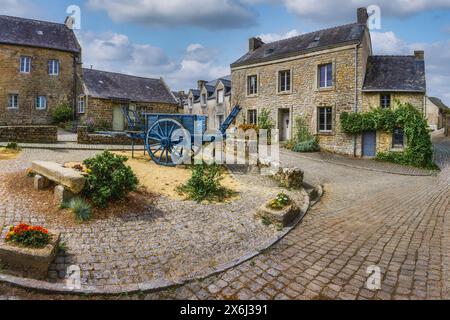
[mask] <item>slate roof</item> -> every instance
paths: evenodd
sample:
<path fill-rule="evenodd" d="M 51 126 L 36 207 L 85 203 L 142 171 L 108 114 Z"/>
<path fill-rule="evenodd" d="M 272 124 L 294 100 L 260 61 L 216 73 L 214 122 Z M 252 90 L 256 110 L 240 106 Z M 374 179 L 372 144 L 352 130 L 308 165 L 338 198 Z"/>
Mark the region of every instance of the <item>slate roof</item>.
<path fill-rule="evenodd" d="M 251 64 L 279 59 L 315 51 L 323 50 L 329 47 L 356 43 L 362 40 L 366 26 L 363 24 L 354 23 L 313 32 L 282 40 L 265 44 L 253 51 L 246 54 L 231 65 L 232 68 L 241 66 Z"/>
<path fill-rule="evenodd" d="M 428 97 L 431 102 L 435 105 L 442 111 L 450 111 L 450 108 L 442 102 L 442 100 L 436 97 Z"/>
<path fill-rule="evenodd" d="M 125 100 L 135 102 L 151 102 L 160 103 L 177 104 L 177 101 L 166 86 L 161 79 L 154 79 L 139 77 L 116 73 L 102 71 L 89 69 L 83 69 L 83 78 L 87 91 L 87 95 L 97 98 L 106 99 Z"/>
<path fill-rule="evenodd" d="M 74 32 L 63 24 L 13 17 L 0 15 L 0 43 L 54 49 L 63 51 L 79 53 L 81 49 Z"/>
<path fill-rule="evenodd" d="M 364 81 L 363 91 L 395 91 L 418 92 L 426 92 L 425 66 L 425 62 L 416 58 L 415 56 L 370 56 L 368 60 L 365 82 Z"/>
<path fill-rule="evenodd" d="M 225 95 L 227 95 L 231 94 L 231 75 L 229 75 L 207 82 L 206 82 L 205 86 L 207 90 L 208 94 L 208 100 L 211 100 L 216 98 L 216 93 L 215 89 L 219 81 L 222 81 L 225 87 Z M 196 89 L 191 89 L 190 92 L 192 92 L 194 97 L 194 103 L 196 103 L 200 101 L 200 90 Z"/>

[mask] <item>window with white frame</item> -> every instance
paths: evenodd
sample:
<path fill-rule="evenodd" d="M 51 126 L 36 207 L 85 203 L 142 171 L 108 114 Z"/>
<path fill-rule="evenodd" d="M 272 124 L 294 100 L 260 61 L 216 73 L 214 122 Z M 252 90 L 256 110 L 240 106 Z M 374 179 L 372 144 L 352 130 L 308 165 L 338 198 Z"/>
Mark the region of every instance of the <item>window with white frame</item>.
<path fill-rule="evenodd" d="M 41 110 L 45 110 L 47 107 L 47 100 L 46 96 L 39 96 L 35 98 L 37 99 L 36 100 L 35 105 L 36 105 L 36 109 Z"/>
<path fill-rule="evenodd" d="M 222 89 L 220 90 L 218 90 L 217 93 L 217 103 L 219 104 L 223 104 L 224 102 L 224 90 Z"/>
<path fill-rule="evenodd" d="M 16 94 L 10 94 L 8 97 L 8 108 L 11 109 L 18 109 L 19 107 L 19 96 Z"/>
<path fill-rule="evenodd" d="M 250 95 L 256 95 L 258 92 L 258 79 L 257 75 L 251 75 L 253 76 L 248 76 L 247 81 L 247 94 Z"/>
<path fill-rule="evenodd" d="M 328 133 L 332 132 L 333 128 L 333 117 L 332 108 L 330 107 L 322 107 L 318 108 L 318 128 L 319 132 Z"/>
<path fill-rule="evenodd" d="M 201 104 L 202 106 L 206 106 L 207 102 L 207 96 L 206 94 L 202 94 L 201 97 Z"/>
<path fill-rule="evenodd" d="M 59 75 L 59 68 L 60 70 L 59 60 L 55 60 L 49 60 L 48 65 L 48 71 L 49 75 L 53 75 L 54 76 Z"/>
<path fill-rule="evenodd" d="M 22 56 L 20 59 L 20 72 L 23 73 L 30 73 L 31 71 L 31 57 L 26 56 Z"/>
<path fill-rule="evenodd" d="M 333 85 L 333 71 L 332 62 L 328 64 L 321 65 L 317 68 L 319 68 L 319 88 L 331 88 Z"/>
<path fill-rule="evenodd" d="M 248 110 L 248 124 L 255 125 L 257 125 L 257 110 Z"/>
<path fill-rule="evenodd" d="M 289 70 L 279 71 L 278 82 L 279 80 L 278 91 L 281 92 L 289 92 L 291 89 L 291 71 Z"/>
<path fill-rule="evenodd" d="M 78 107 L 78 113 L 80 114 L 84 114 L 85 112 L 85 98 L 86 97 L 82 96 L 80 98 L 79 96 Z"/>

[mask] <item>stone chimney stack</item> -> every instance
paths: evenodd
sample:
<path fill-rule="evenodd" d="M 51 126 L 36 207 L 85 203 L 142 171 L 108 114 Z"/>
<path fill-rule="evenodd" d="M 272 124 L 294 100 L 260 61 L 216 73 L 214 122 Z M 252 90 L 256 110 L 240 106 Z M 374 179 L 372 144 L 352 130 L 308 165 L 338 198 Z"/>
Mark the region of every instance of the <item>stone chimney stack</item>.
<path fill-rule="evenodd" d="M 202 90 L 203 86 L 208 82 L 204 80 L 199 80 L 198 83 L 198 90 Z"/>
<path fill-rule="evenodd" d="M 254 37 L 249 39 L 249 52 L 250 52 L 254 51 L 260 47 L 265 44 L 260 38 L 256 38 Z"/>
<path fill-rule="evenodd" d="M 73 30 L 74 22 L 75 24 L 75 19 L 73 17 L 69 16 L 67 16 L 64 23 L 65 25 L 68 29 Z"/>
<path fill-rule="evenodd" d="M 425 57 L 424 56 L 424 51 L 422 50 L 417 50 L 419 51 L 414 51 L 414 55 L 417 61 L 418 60 L 423 61 Z"/>
<path fill-rule="evenodd" d="M 367 24 L 368 18 L 369 18 L 367 10 L 365 7 L 362 7 L 357 9 L 357 22 L 360 24 Z"/>

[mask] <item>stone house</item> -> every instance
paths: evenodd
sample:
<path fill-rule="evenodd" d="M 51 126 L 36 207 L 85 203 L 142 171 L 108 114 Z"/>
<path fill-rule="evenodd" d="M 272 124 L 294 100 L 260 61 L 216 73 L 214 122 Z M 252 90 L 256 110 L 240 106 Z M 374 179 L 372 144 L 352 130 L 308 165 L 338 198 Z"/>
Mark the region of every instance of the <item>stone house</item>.
<path fill-rule="evenodd" d="M 227 76 L 208 82 L 202 80 L 198 81 L 198 88 L 190 90 L 185 104 L 184 111 L 185 114 L 191 114 L 208 115 L 208 130 L 213 131 L 218 130 L 222 124 L 226 119 L 232 110 L 231 101 L 231 76 Z"/>
<path fill-rule="evenodd" d="M 425 114 L 429 125 L 432 130 L 439 130 L 443 128 L 445 123 L 446 114 L 450 114 L 450 108 L 445 105 L 439 98 L 435 97 L 427 97 L 425 107 Z"/>
<path fill-rule="evenodd" d="M 46 125 L 52 122 L 52 111 L 63 103 L 75 108 L 79 86 L 78 78 L 81 73 L 81 48 L 73 31 L 70 18 L 66 20 L 66 24 L 61 24 L 0 15 L 0 125 Z"/>
<path fill-rule="evenodd" d="M 137 111 L 139 114 L 146 113 L 178 113 L 178 101 L 163 79 L 153 79 L 90 69 L 83 69 L 82 83 L 83 89 L 82 93 L 78 98 L 77 114 L 81 124 L 91 121 L 97 126 L 106 130 L 123 131 L 127 128 L 126 120 L 122 112 L 123 106 L 129 110 Z"/>
<path fill-rule="evenodd" d="M 426 89 L 424 53 L 419 51 L 410 56 L 383 57 L 373 55 L 370 31 L 367 26 L 368 15 L 365 7 L 357 10 L 357 22 L 314 32 L 266 44 L 260 38 L 250 38 L 249 43 L 249 51 L 243 56 L 231 65 L 232 77 L 232 105 L 239 105 L 243 110 L 238 118 L 238 123 L 257 124 L 261 109 L 270 109 L 273 120 L 280 132 L 280 141 L 287 141 L 293 137 L 295 119 L 300 116 L 305 118 L 310 127 L 310 132 L 317 136 L 322 149 L 333 152 L 350 155 L 371 157 L 380 151 L 403 149 L 406 142 L 401 127 L 392 135 L 380 132 L 369 132 L 356 136 L 348 135 L 342 132 L 340 125 L 340 115 L 344 112 L 362 112 L 374 107 L 395 107 L 395 101 L 410 102 L 420 109 L 424 110 Z"/>

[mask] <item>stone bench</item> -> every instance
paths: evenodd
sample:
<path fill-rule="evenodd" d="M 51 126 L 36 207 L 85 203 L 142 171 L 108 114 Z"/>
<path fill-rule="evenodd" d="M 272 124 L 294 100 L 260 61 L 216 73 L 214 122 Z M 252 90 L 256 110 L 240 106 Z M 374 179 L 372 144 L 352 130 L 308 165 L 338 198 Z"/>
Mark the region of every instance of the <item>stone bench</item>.
<path fill-rule="evenodd" d="M 34 161 L 32 164 L 32 169 L 36 174 L 34 181 L 34 185 L 35 189 L 41 190 L 49 186 L 50 181 L 56 183 L 55 192 L 55 198 L 61 203 L 69 200 L 75 195 L 81 193 L 85 185 L 85 178 L 81 172 L 70 168 L 66 168 L 57 163 L 44 161 Z"/>

